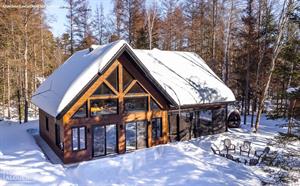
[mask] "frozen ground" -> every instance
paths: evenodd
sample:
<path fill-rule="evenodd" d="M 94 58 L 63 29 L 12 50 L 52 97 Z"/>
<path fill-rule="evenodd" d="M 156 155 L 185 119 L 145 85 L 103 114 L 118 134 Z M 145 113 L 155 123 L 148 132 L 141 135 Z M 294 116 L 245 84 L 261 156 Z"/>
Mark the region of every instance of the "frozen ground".
<path fill-rule="evenodd" d="M 240 129 L 233 129 L 226 133 L 194 139 L 188 142 L 179 142 L 141 150 L 115 157 L 110 157 L 81 163 L 72 167 L 66 168 L 60 165 L 54 165 L 48 162 L 30 134 L 26 132 L 27 129 L 38 127 L 37 121 L 32 121 L 27 124 L 20 125 L 13 121 L 0 121 L 0 185 L 22 184 L 39 185 L 129 185 L 239 185 L 260 185 L 262 180 L 269 180 L 271 183 L 273 178 L 259 167 L 255 166 L 251 167 L 240 164 L 234 162 L 213 154 L 210 149 L 211 143 L 220 144 L 221 140 L 228 138 L 232 139 L 236 144 L 241 143 L 245 140 L 251 140 L 254 148 L 264 148 L 274 137 L 279 131 L 286 131 L 276 125 L 284 122 L 281 120 L 267 120 L 263 119 L 259 133 L 255 134 L 250 132 L 249 128 L 244 126 Z M 299 151 L 299 143 L 288 147 Z M 280 150 L 279 147 L 272 146 L 271 150 Z"/>

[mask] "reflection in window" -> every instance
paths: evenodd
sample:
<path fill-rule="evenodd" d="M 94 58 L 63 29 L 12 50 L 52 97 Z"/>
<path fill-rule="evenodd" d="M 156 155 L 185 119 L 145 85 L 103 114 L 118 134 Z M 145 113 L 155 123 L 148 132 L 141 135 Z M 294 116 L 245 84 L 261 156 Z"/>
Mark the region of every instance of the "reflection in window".
<path fill-rule="evenodd" d="M 205 125 L 209 125 L 212 124 L 212 111 L 210 110 L 201 110 L 199 115 L 200 123 Z"/>
<path fill-rule="evenodd" d="M 93 94 L 93 96 L 98 95 L 115 95 L 111 89 L 104 83 L 102 83 L 96 90 Z"/>
<path fill-rule="evenodd" d="M 125 107 L 125 112 L 144 111 L 147 111 L 148 107 L 147 106 L 148 98 L 146 97 L 136 97 L 134 98 L 126 98 L 124 99 Z"/>
<path fill-rule="evenodd" d="M 117 134 L 116 125 L 107 125 L 106 128 L 106 154 L 113 154 L 117 152 Z"/>
<path fill-rule="evenodd" d="M 155 118 L 153 119 L 152 120 L 152 141 L 154 141 L 160 139 L 161 136 L 162 138 L 162 119 L 160 118 Z"/>
<path fill-rule="evenodd" d="M 139 121 L 135 124 L 137 124 L 137 149 L 139 149 L 146 148 L 147 146 L 147 122 L 145 121 Z"/>
<path fill-rule="evenodd" d="M 142 93 L 146 93 L 139 83 L 136 82 L 131 88 L 128 92 L 128 94 L 133 94 Z"/>
<path fill-rule="evenodd" d="M 117 114 L 118 112 L 118 103 L 117 99 L 99 99 L 95 100 L 90 100 L 90 110 L 91 116 L 95 116 L 111 114 Z"/>
<path fill-rule="evenodd" d="M 128 151 L 135 150 L 136 148 L 136 124 L 135 122 L 131 122 L 126 124 L 126 151 Z"/>
<path fill-rule="evenodd" d="M 115 70 L 108 76 L 107 80 L 118 92 L 118 68 L 119 67 L 115 68 Z"/>
<path fill-rule="evenodd" d="M 160 108 L 156 102 L 151 98 L 150 102 L 150 106 L 151 110 L 160 110 Z"/>
<path fill-rule="evenodd" d="M 105 155 L 105 127 L 103 126 L 96 126 L 94 127 L 93 128 L 93 156 L 98 156 Z"/>
<path fill-rule="evenodd" d="M 133 78 L 125 68 L 123 68 L 123 89 L 124 91 L 133 80 Z"/>
<path fill-rule="evenodd" d="M 82 150 L 86 149 L 86 127 L 76 127 L 72 128 L 72 150 L 74 151 L 78 150 Z"/>
<path fill-rule="evenodd" d="M 84 118 L 87 117 L 87 103 L 85 102 L 76 112 L 72 117 L 72 119 L 80 118 Z"/>

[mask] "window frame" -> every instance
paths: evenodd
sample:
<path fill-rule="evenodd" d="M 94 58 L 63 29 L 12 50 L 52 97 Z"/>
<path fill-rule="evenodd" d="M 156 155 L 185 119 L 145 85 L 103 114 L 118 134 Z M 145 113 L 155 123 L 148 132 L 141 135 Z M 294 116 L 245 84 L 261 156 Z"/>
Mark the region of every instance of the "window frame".
<path fill-rule="evenodd" d="M 118 125 L 114 123 L 110 124 L 100 125 L 99 124 L 95 125 L 92 126 L 92 156 L 95 157 L 100 157 L 104 156 L 117 154 L 119 151 L 119 142 L 118 137 L 119 133 L 118 129 Z M 94 155 L 95 151 L 94 146 L 94 139 L 95 141 L 94 135 L 95 137 L 94 132 L 94 128 L 96 128 L 97 127 L 103 127 L 104 129 L 104 154 L 98 155 L 96 156 Z M 114 125 L 116 130 L 115 129 L 116 133 L 116 151 L 115 153 L 111 153 L 107 154 L 107 133 L 106 128 L 108 127 L 105 127 L 110 125 Z"/>
<path fill-rule="evenodd" d="M 160 140 L 163 136 L 163 130 L 162 117 L 154 117 L 156 118 L 152 118 L 151 123 L 152 127 L 151 130 L 152 138 L 152 142 L 157 141 L 155 140 Z M 160 120 L 160 136 L 157 135 L 158 132 L 156 131 L 158 131 L 156 127 L 155 133 L 155 137 L 153 134 L 154 127 L 153 126 L 153 122 L 154 124 L 153 120 L 158 121 L 156 120 Z"/>
<path fill-rule="evenodd" d="M 87 127 L 85 126 L 73 126 L 75 127 L 71 127 L 71 134 L 72 148 L 72 152 L 76 152 L 86 150 L 87 148 Z M 84 128 L 84 132 L 85 136 L 84 134 L 85 138 L 84 137 L 85 142 L 84 140 L 85 146 L 84 144 L 85 148 L 81 148 L 80 141 L 80 128 Z M 78 149 L 74 150 L 73 137 L 73 136 L 73 129 L 76 129 L 77 135 L 77 148 Z"/>
<path fill-rule="evenodd" d="M 149 97 L 148 95 L 146 96 L 128 96 L 130 97 L 125 96 L 123 100 L 123 109 L 124 107 L 123 112 L 126 113 L 133 113 L 144 112 L 148 112 L 149 110 L 149 105 L 148 101 Z M 126 110 L 126 99 L 141 99 L 139 98 L 144 98 L 146 101 L 146 108 L 143 110 Z"/>
<path fill-rule="evenodd" d="M 106 98 L 96 97 L 90 98 L 88 99 L 90 107 L 88 110 L 88 114 L 90 118 L 100 117 L 114 115 L 118 115 L 119 113 L 119 98 L 117 96 L 110 98 Z M 92 108 L 91 104 L 92 106 L 91 102 L 96 100 L 115 100 L 116 102 L 117 110 L 116 108 L 117 112 L 116 113 L 104 114 L 96 115 L 92 115 L 91 108 Z"/>
<path fill-rule="evenodd" d="M 88 111 L 89 113 L 88 108 L 88 103 L 86 100 L 85 103 L 81 105 L 82 106 L 78 109 L 77 110 L 71 117 L 71 119 L 81 119 L 88 118 L 89 117 L 88 113 L 89 115 Z M 85 111 L 86 112 L 85 115 L 86 113 L 85 117 L 77 117 L 75 116 L 76 114 L 79 110 L 80 109 L 84 106 L 84 104 L 86 108 Z"/>
<path fill-rule="evenodd" d="M 138 132 L 137 134 L 138 130 L 137 123 L 140 122 L 144 122 L 144 124 L 146 128 L 145 133 L 146 131 L 146 137 L 145 142 L 146 140 L 146 146 L 145 148 L 148 148 L 149 147 L 148 140 L 149 135 L 148 132 L 148 121 L 146 120 L 133 120 L 135 121 L 127 122 L 125 124 L 125 152 L 131 152 L 135 150 L 138 150 L 139 149 L 138 146 Z M 135 127 L 135 149 L 133 150 L 127 150 L 127 144 L 126 142 L 127 138 L 126 127 L 128 123 L 134 123 Z M 141 149 L 143 149 L 143 148 L 139 148 Z"/>
<path fill-rule="evenodd" d="M 55 143 L 58 148 L 62 150 L 64 148 L 61 146 L 61 142 L 60 129 L 60 125 L 57 123 L 55 123 Z"/>
<path fill-rule="evenodd" d="M 45 116 L 45 121 L 46 129 L 49 133 L 49 117 L 47 116 Z"/>

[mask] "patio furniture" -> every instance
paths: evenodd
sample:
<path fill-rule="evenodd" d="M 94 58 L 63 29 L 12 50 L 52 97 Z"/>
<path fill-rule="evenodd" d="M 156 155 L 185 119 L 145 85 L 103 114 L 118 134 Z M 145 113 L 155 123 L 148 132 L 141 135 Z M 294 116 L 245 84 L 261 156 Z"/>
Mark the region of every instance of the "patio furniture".
<path fill-rule="evenodd" d="M 214 144 L 212 144 L 211 148 L 214 154 L 220 155 L 221 153 L 220 149 Z"/>
<path fill-rule="evenodd" d="M 234 151 L 234 153 L 236 149 L 234 144 L 232 144 L 231 140 L 227 138 L 224 140 L 224 146 L 226 150 L 226 154 L 228 154 L 229 151 Z"/>
<path fill-rule="evenodd" d="M 249 166 L 254 166 L 258 164 L 259 163 L 259 159 L 251 158 L 249 161 Z"/>
<path fill-rule="evenodd" d="M 242 155 L 242 153 L 247 153 L 248 158 L 249 157 L 251 149 L 251 142 L 249 141 L 244 141 L 243 145 L 240 146 L 240 155 Z"/>
<path fill-rule="evenodd" d="M 261 162 L 269 166 L 273 164 L 274 160 L 277 158 L 278 154 L 276 151 L 275 152 L 266 154 L 263 154 L 261 157 Z"/>
<path fill-rule="evenodd" d="M 259 160 L 263 155 L 264 155 L 268 154 L 270 151 L 270 147 L 265 147 L 264 150 L 256 150 L 254 154 L 254 156 L 258 157 Z"/>

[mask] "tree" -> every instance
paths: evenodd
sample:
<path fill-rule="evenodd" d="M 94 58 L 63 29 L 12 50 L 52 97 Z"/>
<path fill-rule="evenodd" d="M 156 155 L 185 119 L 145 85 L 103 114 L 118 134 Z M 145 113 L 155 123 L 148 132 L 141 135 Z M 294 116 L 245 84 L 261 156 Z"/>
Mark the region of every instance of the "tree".
<path fill-rule="evenodd" d="M 280 19 L 278 25 L 278 33 L 276 37 L 276 42 L 274 46 L 273 45 L 273 50 L 271 60 L 271 64 L 267 78 L 267 81 L 265 86 L 264 86 L 262 94 L 260 95 L 258 111 L 256 120 L 255 125 L 255 132 L 259 131 L 258 130 L 259 125 L 262 112 L 264 107 L 264 103 L 270 84 L 274 69 L 275 69 L 276 62 L 278 55 L 281 50 L 282 46 L 282 40 L 284 32 L 289 21 L 289 17 L 290 15 L 294 10 L 295 2 L 292 0 L 285 0 L 283 6 L 280 16 Z"/>

